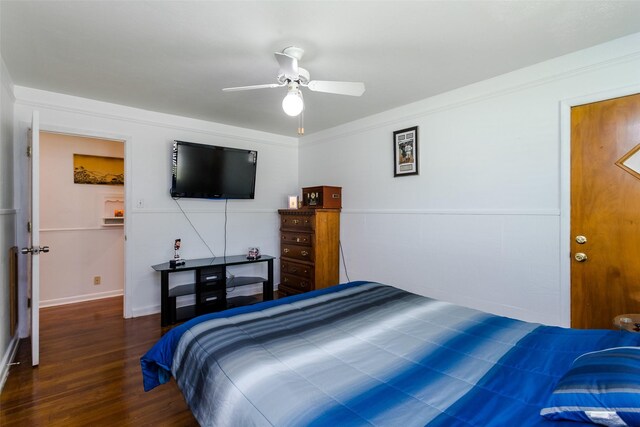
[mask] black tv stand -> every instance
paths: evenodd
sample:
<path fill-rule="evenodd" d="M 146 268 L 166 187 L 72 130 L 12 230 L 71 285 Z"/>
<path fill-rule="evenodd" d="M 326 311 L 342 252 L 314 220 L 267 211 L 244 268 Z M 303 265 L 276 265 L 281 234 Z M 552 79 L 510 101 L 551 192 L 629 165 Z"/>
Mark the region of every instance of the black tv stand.
<path fill-rule="evenodd" d="M 273 300 L 273 261 L 275 257 L 262 254 L 258 259 L 249 259 L 244 255 L 188 260 L 184 260 L 184 264 L 173 267 L 168 262 L 152 266 L 152 268 L 161 273 L 161 326 L 171 325 L 208 312 L 224 310 L 230 305 L 238 305 L 238 301 L 231 302 L 227 300 L 227 288 L 233 288 L 258 283 L 263 283 L 263 300 Z M 256 263 L 267 262 L 267 278 L 257 277 L 234 277 L 227 280 L 226 271 L 228 266 Z M 173 272 L 194 271 L 195 279 L 193 283 L 169 287 L 169 275 Z M 195 305 L 177 308 L 176 303 L 176 298 L 187 295 L 195 295 Z"/>

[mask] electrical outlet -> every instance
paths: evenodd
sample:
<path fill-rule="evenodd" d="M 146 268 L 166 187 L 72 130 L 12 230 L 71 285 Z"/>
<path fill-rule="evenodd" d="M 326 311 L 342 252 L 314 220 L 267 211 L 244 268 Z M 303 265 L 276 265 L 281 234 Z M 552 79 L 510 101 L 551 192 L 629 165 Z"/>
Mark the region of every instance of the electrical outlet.
<path fill-rule="evenodd" d="M 101 283 L 101 276 L 94 276 L 94 285 L 100 285 Z"/>

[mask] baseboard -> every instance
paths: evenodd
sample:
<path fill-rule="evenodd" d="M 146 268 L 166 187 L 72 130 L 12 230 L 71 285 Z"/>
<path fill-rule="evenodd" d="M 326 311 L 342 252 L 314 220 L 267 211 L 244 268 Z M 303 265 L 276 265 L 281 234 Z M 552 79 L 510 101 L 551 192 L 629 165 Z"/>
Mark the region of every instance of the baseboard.
<path fill-rule="evenodd" d="M 155 314 L 162 312 L 159 304 L 158 305 L 154 305 L 136 308 L 132 308 L 132 317 L 140 317 Z"/>
<path fill-rule="evenodd" d="M 100 299 L 114 297 L 123 295 L 123 289 L 98 293 L 89 294 L 77 296 L 69 297 L 47 300 L 41 300 L 39 305 L 41 309 L 42 308 L 69 304 Z"/>
<path fill-rule="evenodd" d="M 19 340 L 17 333 L 11 340 L 3 356 L 2 361 L 0 367 L 0 390 L 1 392 L 5 383 L 9 373 L 10 365 L 13 361 L 17 352 Z"/>

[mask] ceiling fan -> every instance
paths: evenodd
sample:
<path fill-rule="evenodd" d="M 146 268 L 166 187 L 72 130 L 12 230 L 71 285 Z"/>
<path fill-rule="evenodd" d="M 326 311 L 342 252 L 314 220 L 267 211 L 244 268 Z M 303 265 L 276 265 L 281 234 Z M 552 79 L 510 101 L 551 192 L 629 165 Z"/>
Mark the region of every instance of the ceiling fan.
<path fill-rule="evenodd" d="M 298 62 L 302 57 L 304 53 L 304 49 L 292 46 L 286 48 L 281 52 L 275 52 L 274 54 L 279 66 L 279 72 L 276 79 L 277 83 L 263 84 L 247 86 L 223 88 L 222 90 L 226 92 L 282 87 L 287 86 L 287 94 L 283 100 L 282 105 L 284 111 L 287 115 L 295 117 L 300 115 L 304 108 L 304 103 L 301 90 L 302 86 L 312 91 L 354 96 L 360 96 L 364 93 L 365 89 L 364 83 L 360 82 L 327 81 L 319 80 L 310 80 L 310 73 L 305 69 L 298 66 Z M 303 134 L 302 125 L 297 133 Z"/>

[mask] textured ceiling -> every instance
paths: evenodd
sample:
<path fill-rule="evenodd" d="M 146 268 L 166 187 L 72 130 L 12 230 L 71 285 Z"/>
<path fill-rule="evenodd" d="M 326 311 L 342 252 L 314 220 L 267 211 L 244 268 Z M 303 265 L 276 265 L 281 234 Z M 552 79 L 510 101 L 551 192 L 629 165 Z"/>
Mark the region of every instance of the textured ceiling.
<path fill-rule="evenodd" d="M 640 1 L 627 1 L 293 1 L 0 1 L 0 47 L 14 84 L 286 135 L 295 136 L 298 120 L 285 115 L 280 107 L 285 88 L 223 93 L 222 87 L 274 83 L 278 69 L 273 53 L 293 44 L 307 51 L 299 64 L 310 71 L 312 80 L 364 81 L 367 90 L 360 98 L 305 91 L 305 129 L 308 134 L 386 110 L 636 32 L 640 32 Z"/>

